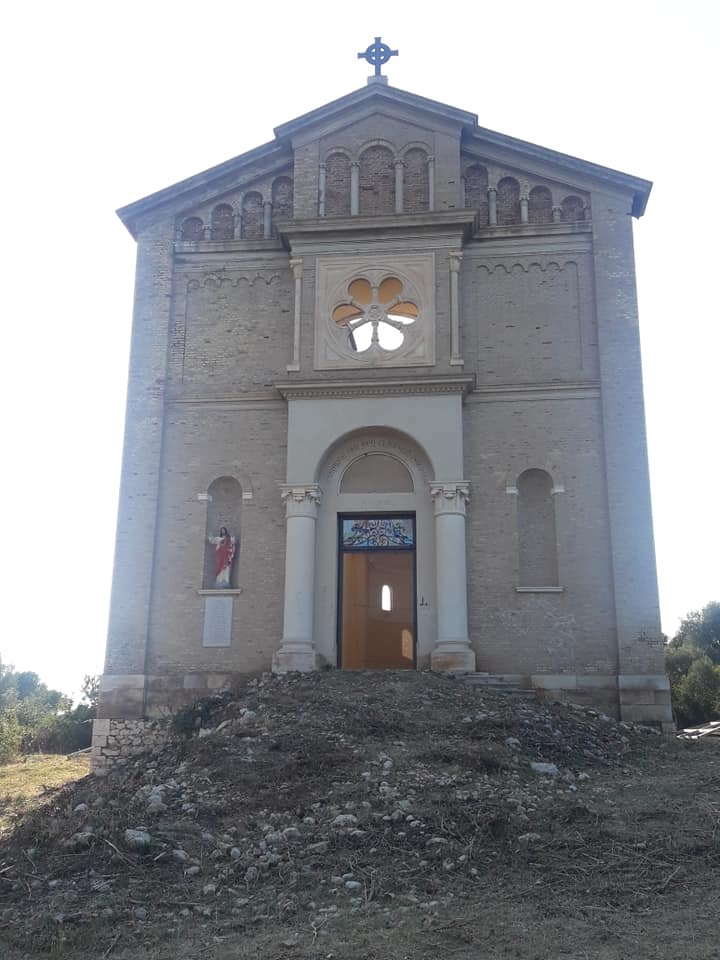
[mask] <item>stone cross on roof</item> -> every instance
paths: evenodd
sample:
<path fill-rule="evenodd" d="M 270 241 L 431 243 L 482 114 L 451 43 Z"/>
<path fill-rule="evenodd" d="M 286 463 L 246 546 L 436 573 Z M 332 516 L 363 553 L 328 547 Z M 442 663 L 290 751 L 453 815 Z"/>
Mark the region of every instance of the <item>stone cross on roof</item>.
<path fill-rule="evenodd" d="M 399 50 L 391 50 L 389 46 L 381 42 L 381 37 L 375 37 L 374 43 L 368 46 L 366 50 L 357 54 L 358 59 L 364 59 L 369 63 L 374 66 L 374 79 L 381 78 L 387 83 L 386 79 L 381 73 L 381 67 L 388 62 L 391 57 L 399 55 Z"/>

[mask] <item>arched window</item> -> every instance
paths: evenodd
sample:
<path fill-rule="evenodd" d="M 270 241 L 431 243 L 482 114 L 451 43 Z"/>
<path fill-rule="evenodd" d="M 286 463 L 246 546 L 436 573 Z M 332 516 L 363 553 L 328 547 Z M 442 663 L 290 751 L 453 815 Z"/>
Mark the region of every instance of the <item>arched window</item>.
<path fill-rule="evenodd" d="M 341 153 L 333 153 L 326 159 L 325 190 L 325 210 L 326 216 L 350 216 L 351 206 L 351 176 L 350 161 L 348 157 Z"/>
<path fill-rule="evenodd" d="M 473 164 L 465 170 L 465 208 L 478 210 L 480 226 L 488 226 L 488 176 L 487 169 L 479 164 Z"/>
<path fill-rule="evenodd" d="M 276 222 L 291 219 L 293 215 L 293 182 L 291 178 L 286 176 L 282 176 L 275 179 L 272 185 L 272 216 L 273 234 L 276 235 Z"/>
<path fill-rule="evenodd" d="M 210 485 L 207 492 L 206 528 L 204 556 L 203 587 L 207 589 L 218 588 L 237 588 L 238 553 L 240 549 L 241 535 L 240 525 L 241 521 L 242 490 L 238 481 L 232 477 L 225 476 L 215 479 Z M 225 538 L 223 529 L 234 543 L 229 544 Z M 230 554 L 230 563 L 221 569 L 222 564 L 227 560 Z"/>
<path fill-rule="evenodd" d="M 571 222 L 582 221 L 585 219 L 584 210 L 584 205 L 583 201 L 579 196 L 573 195 L 569 195 L 562 200 L 561 205 L 561 220 L 564 222 Z"/>
<path fill-rule="evenodd" d="M 367 148 L 360 157 L 359 196 L 359 214 L 365 215 L 392 214 L 395 209 L 395 178 L 394 155 L 390 149 L 382 145 L 374 145 Z"/>
<path fill-rule="evenodd" d="M 518 181 L 511 177 L 505 177 L 499 181 L 497 188 L 497 224 L 502 225 L 512 225 L 520 222 L 520 187 Z"/>
<path fill-rule="evenodd" d="M 261 194 L 256 191 L 251 191 L 244 195 L 242 206 L 242 235 L 243 239 L 262 239 L 264 235 L 263 214 L 263 199 Z"/>
<path fill-rule="evenodd" d="M 549 189 L 544 186 L 534 186 L 529 193 L 528 214 L 528 222 L 535 224 L 547 224 L 552 222 L 552 195 Z"/>
<path fill-rule="evenodd" d="M 183 221 L 181 229 L 181 239 L 184 241 L 190 241 L 195 242 L 204 240 L 204 225 L 202 219 L 198 217 L 189 217 Z"/>
<path fill-rule="evenodd" d="M 429 174 L 427 153 L 422 148 L 412 148 L 404 154 L 405 166 L 403 188 L 403 211 L 407 213 L 426 212 L 429 208 Z"/>
<path fill-rule="evenodd" d="M 553 487 L 553 481 L 548 473 L 539 469 L 529 469 L 520 476 L 517 483 L 518 499 L 519 581 L 519 587 L 532 588 L 556 587 L 558 583 L 558 569 Z"/>
<path fill-rule="evenodd" d="M 381 610 L 385 612 L 391 612 L 393 608 L 393 602 L 392 589 L 390 585 L 384 584 L 381 588 Z"/>
<path fill-rule="evenodd" d="M 234 239 L 234 215 L 233 208 L 227 204 L 219 204 L 213 210 L 211 216 L 211 237 L 213 241 L 225 241 Z"/>

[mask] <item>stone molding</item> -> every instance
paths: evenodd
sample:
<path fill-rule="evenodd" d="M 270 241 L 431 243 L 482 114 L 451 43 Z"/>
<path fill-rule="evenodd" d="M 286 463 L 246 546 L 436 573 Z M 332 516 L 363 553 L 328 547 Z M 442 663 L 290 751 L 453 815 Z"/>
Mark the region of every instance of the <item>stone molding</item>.
<path fill-rule="evenodd" d="M 437 377 L 390 379 L 328 381 L 306 381 L 294 383 L 279 383 L 274 386 L 285 400 L 328 398 L 353 398 L 357 396 L 383 396 L 445 394 L 461 394 L 465 396 L 475 388 L 475 376 L 458 376 L 454 377 Z"/>
<path fill-rule="evenodd" d="M 431 498 L 434 505 L 436 516 L 444 514 L 459 514 L 464 516 L 467 503 L 470 497 L 470 484 L 466 481 L 454 481 L 452 482 L 433 482 L 429 483 Z"/>
<path fill-rule="evenodd" d="M 378 231 L 399 230 L 406 231 L 416 228 L 460 229 L 466 236 L 470 235 L 475 225 L 476 210 L 437 211 L 413 214 L 409 213 L 389 215 L 371 216 L 332 217 L 285 221 L 277 223 L 278 234 L 291 241 L 303 236 L 351 231 Z"/>
<path fill-rule="evenodd" d="M 595 380 L 569 382 L 534 384 L 515 384 L 481 385 L 474 388 L 468 402 L 475 403 L 510 402 L 567 399 L 589 399 L 600 398 L 600 382 Z"/>
<path fill-rule="evenodd" d="M 220 597 L 225 596 L 237 596 L 243 593 L 242 588 L 225 589 L 219 588 L 203 588 L 196 591 L 197 595 L 209 597 L 218 596 Z"/>

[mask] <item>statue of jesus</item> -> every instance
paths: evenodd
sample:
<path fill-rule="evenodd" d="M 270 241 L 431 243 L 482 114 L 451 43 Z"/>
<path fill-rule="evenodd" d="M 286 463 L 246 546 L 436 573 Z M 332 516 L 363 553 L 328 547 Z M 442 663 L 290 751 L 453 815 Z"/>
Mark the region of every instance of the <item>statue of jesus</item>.
<path fill-rule="evenodd" d="M 209 542 L 215 546 L 215 588 L 229 589 L 232 564 L 235 555 L 236 541 L 235 537 L 229 534 L 227 528 L 222 526 L 218 536 L 209 536 Z"/>

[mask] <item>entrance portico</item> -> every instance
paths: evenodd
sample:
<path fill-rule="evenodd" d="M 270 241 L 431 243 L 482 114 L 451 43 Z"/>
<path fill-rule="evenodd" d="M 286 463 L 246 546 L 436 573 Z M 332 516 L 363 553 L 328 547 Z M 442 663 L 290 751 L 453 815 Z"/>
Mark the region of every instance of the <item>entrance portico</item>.
<path fill-rule="evenodd" d="M 287 480 L 281 487 L 286 506 L 286 553 L 283 640 L 273 657 L 273 671 L 311 670 L 323 665 L 342 666 L 338 641 L 342 631 L 342 601 L 339 572 L 338 516 L 413 516 L 415 533 L 414 637 L 416 667 L 468 671 L 475 670 L 475 655 L 468 638 L 465 524 L 465 510 L 470 485 L 463 478 L 462 398 L 470 383 L 469 377 L 433 378 L 411 384 L 398 382 L 342 384 L 295 384 L 281 388 L 289 406 Z"/>

